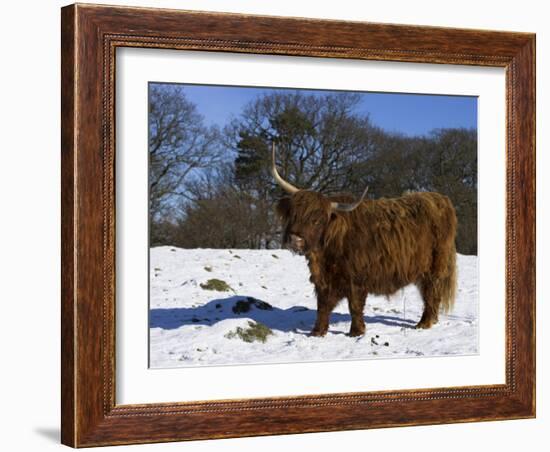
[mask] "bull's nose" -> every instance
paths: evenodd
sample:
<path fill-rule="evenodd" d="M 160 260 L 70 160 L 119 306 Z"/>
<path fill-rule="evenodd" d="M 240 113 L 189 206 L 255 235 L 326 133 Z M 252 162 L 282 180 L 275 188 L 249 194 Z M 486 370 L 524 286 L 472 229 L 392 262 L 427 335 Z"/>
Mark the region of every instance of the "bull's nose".
<path fill-rule="evenodd" d="M 290 242 L 289 244 L 292 249 L 299 251 L 303 250 L 304 245 L 304 241 L 301 237 L 294 234 L 290 234 Z"/>
<path fill-rule="evenodd" d="M 290 238 L 292 242 L 299 243 L 303 243 L 303 239 L 299 236 L 295 234 L 290 234 Z"/>

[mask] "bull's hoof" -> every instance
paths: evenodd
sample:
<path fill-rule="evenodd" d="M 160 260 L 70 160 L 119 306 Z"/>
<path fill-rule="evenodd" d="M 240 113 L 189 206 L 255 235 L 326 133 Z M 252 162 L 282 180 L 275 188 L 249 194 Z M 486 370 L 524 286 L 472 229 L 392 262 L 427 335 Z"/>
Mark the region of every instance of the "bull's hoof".
<path fill-rule="evenodd" d="M 326 335 L 328 330 L 324 330 L 314 329 L 310 332 L 310 336 L 315 337 L 323 337 Z"/>
<path fill-rule="evenodd" d="M 361 336 L 365 334 L 365 328 L 360 329 L 358 328 L 352 328 L 349 333 L 349 336 L 352 337 L 356 337 Z"/>
<path fill-rule="evenodd" d="M 418 322 L 418 323 L 415 327 L 415 329 L 428 329 L 432 327 L 436 322 L 437 324 L 437 320 L 429 319 L 422 319 L 422 320 Z"/>

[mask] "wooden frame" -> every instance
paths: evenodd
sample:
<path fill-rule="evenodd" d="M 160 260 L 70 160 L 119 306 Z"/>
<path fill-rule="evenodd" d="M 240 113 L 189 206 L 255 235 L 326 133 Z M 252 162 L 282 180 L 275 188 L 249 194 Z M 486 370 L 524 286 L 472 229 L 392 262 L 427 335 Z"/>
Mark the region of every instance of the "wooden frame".
<path fill-rule="evenodd" d="M 76 4 L 62 8 L 62 373 L 62 443 L 75 447 L 385 427 L 535 417 L 535 38 L 533 34 L 224 14 Z M 506 73 L 507 142 L 506 159 L 506 384 L 498 385 L 254 399 L 116 406 L 115 401 L 115 223 L 114 124 L 115 48 L 123 46 L 378 60 L 505 67 Z"/>

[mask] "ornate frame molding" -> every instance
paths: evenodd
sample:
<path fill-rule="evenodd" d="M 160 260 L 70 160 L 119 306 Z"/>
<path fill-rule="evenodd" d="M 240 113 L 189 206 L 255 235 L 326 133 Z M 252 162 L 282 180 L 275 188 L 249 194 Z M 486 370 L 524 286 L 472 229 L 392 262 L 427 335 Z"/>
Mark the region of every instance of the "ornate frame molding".
<path fill-rule="evenodd" d="M 62 9 L 62 442 L 73 447 L 245 436 L 534 417 L 535 413 L 535 36 L 531 34 L 288 18 L 85 5 L 75 4 Z M 254 399 L 138 405 L 115 405 L 115 133 L 115 57 L 117 47 L 140 47 L 227 52 L 253 53 L 504 67 L 506 71 L 507 138 L 506 263 L 506 384 L 498 385 Z"/>

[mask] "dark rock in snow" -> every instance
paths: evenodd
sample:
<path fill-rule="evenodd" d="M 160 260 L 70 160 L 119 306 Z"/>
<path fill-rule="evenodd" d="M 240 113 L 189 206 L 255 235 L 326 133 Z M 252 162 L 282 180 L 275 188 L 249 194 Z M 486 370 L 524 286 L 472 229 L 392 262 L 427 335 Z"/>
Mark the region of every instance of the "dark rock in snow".
<path fill-rule="evenodd" d="M 236 302 L 232 309 L 233 312 L 237 314 L 245 313 L 250 311 L 252 307 L 262 310 L 273 310 L 273 307 L 268 303 L 248 296 L 246 300 L 240 300 Z"/>

